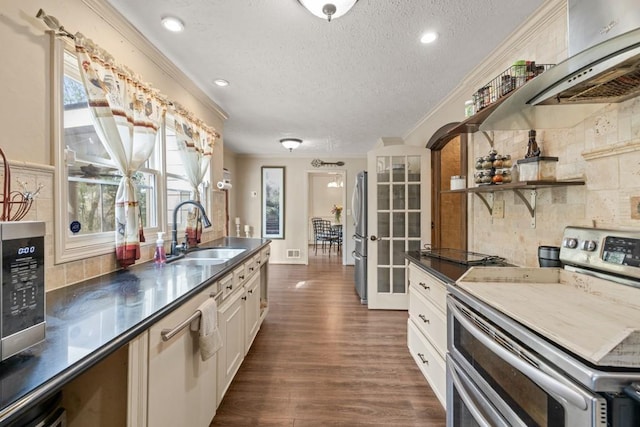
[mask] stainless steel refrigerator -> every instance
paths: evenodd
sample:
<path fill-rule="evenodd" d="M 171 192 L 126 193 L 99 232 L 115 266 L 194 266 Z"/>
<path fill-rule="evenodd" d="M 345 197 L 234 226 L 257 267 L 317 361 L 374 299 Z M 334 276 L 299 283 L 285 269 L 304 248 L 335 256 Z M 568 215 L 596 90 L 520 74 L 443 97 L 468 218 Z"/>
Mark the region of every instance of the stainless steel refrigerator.
<path fill-rule="evenodd" d="M 367 171 L 362 171 L 357 174 L 355 186 L 352 198 L 352 212 L 354 220 L 354 225 L 355 233 L 353 237 L 355 241 L 355 250 L 352 254 L 355 260 L 355 288 L 362 304 L 367 304 L 367 202 Z"/>

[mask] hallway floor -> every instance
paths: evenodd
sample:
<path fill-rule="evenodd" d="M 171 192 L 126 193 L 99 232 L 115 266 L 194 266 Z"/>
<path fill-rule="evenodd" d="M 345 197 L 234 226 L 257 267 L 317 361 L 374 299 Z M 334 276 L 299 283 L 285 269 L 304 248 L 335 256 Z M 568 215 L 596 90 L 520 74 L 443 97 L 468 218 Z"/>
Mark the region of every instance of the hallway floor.
<path fill-rule="evenodd" d="M 436 426 L 445 427 L 445 412 L 411 357 L 406 344 L 407 311 L 371 311 L 360 304 L 353 285 L 353 266 L 342 266 L 341 257 L 319 252 L 317 256 L 311 256 L 309 266 L 269 265 L 269 298 L 270 310 L 252 347 L 218 409 L 212 426 Z"/>

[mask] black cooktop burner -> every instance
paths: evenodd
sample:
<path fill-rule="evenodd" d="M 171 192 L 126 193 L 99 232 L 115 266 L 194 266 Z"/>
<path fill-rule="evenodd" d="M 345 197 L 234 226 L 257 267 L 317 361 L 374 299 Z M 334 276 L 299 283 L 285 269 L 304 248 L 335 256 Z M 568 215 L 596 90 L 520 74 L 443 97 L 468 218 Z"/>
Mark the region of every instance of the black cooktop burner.
<path fill-rule="evenodd" d="M 449 248 L 437 248 L 427 247 L 420 254 L 424 257 L 428 257 L 435 258 L 470 266 L 475 265 L 489 265 L 502 263 L 506 260 L 500 256 L 488 255 L 464 250 Z"/>

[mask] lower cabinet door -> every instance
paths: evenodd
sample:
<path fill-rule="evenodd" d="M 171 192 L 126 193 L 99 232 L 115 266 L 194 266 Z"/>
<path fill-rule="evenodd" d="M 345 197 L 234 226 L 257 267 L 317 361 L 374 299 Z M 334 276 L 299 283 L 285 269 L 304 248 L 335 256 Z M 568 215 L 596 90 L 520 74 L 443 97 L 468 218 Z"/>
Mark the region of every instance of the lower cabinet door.
<path fill-rule="evenodd" d="M 245 354 L 245 322 L 244 303 L 245 294 L 244 290 L 238 290 L 226 300 L 220 304 L 218 311 L 218 325 L 223 345 L 221 349 L 217 352 L 217 379 L 218 383 L 217 392 L 217 405 L 219 405 L 231 382 L 242 362 Z"/>
<path fill-rule="evenodd" d="M 171 330 L 194 314 L 200 304 L 208 298 L 210 292 L 206 291 L 194 297 L 150 328 L 149 333 L 148 396 L 148 426 L 208 426 L 213 418 L 217 406 L 216 391 L 216 355 L 203 363 L 200 356 L 197 331 L 191 331 L 189 327 L 184 328 L 168 341 L 162 341 L 161 332 L 166 329 Z M 199 325 L 199 320 L 194 320 L 194 327 Z"/>
<path fill-rule="evenodd" d="M 259 274 L 254 274 L 245 286 L 246 291 L 245 310 L 245 323 L 246 331 L 245 356 L 248 352 L 259 330 L 260 324 L 260 275 Z"/>
<path fill-rule="evenodd" d="M 410 352 L 416 363 L 427 380 L 435 394 L 446 409 L 446 365 L 444 360 L 431 344 L 424 336 L 419 329 L 410 318 L 408 321 L 408 345 Z"/>

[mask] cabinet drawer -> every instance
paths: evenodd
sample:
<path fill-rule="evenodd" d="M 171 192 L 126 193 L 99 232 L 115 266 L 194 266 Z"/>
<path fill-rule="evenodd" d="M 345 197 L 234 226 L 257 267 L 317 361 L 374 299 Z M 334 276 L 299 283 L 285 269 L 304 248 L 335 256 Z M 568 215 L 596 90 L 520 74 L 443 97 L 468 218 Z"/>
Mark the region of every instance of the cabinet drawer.
<path fill-rule="evenodd" d="M 414 288 L 420 292 L 423 296 L 429 300 L 438 308 L 443 312 L 446 312 L 446 286 L 444 283 L 412 264 L 409 264 L 409 286 Z"/>
<path fill-rule="evenodd" d="M 258 255 L 253 256 L 250 260 L 245 263 L 245 272 L 248 278 L 250 277 L 257 272 L 259 268 L 260 258 L 260 254 L 256 254 Z"/>
<path fill-rule="evenodd" d="M 446 356 L 447 346 L 446 315 L 434 306 L 432 302 L 423 297 L 420 292 L 411 287 L 409 297 L 409 316 L 427 338 L 431 342 L 442 357 Z"/>
<path fill-rule="evenodd" d="M 263 248 L 260 253 L 261 255 L 261 264 L 265 264 L 268 263 L 269 258 L 271 249 L 270 246 L 266 246 L 268 247 Z"/>
<path fill-rule="evenodd" d="M 242 264 L 242 265 L 233 270 L 234 286 L 234 288 L 239 287 L 243 285 L 247 278 L 247 275 L 245 269 L 245 264 Z"/>
<path fill-rule="evenodd" d="M 423 336 L 417 327 L 410 318 L 408 321 L 408 345 L 411 355 L 442 405 L 446 410 L 446 366 L 445 361 L 428 341 Z"/>
<path fill-rule="evenodd" d="M 240 288 L 234 284 L 234 276 L 233 274 L 229 274 L 220 279 L 219 283 L 219 287 L 223 292 L 223 299 L 229 296 L 235 289 Z"/>

